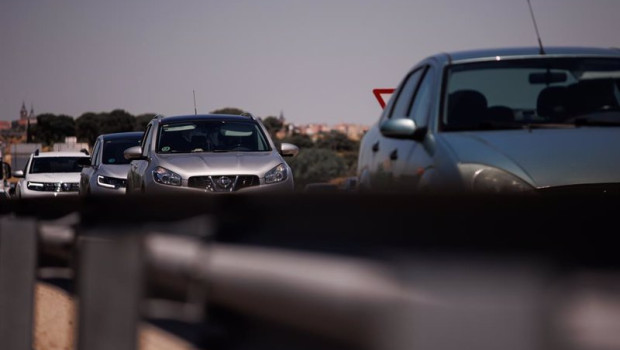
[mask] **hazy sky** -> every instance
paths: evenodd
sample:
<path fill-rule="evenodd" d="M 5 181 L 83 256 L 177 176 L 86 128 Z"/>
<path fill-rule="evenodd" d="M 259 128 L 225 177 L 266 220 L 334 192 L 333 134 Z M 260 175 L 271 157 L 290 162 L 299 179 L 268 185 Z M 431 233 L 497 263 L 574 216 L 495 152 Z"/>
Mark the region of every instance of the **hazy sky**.
<path fill-rule="evenodd" d="M 195 90 L 198 112 L 202 114 L 222 107 L 237 107 L 263 117 L 283 113 L 287 120 L 297 123 L 322 122 L 332 124 L 341 122 L 371 124 L 378 118 L 380 108 L 372 93 L 373 88 L 394 87 L 417 61 L 435 52 L 504 46 L 529 46 L 538 45 L 526 0 L 219 0 L 0 0 L 0 120 L 16 120 L 23 101 L 37 113 L 67 114 L 76 118 L 86 112 L 105 112 L 120 108 L 132 113 L 190 114 L 194 112 L 192 91 Z M 620 0 L 531 0 L 543 42 L 546 46 L 561 45 L 620 47 Z"/>

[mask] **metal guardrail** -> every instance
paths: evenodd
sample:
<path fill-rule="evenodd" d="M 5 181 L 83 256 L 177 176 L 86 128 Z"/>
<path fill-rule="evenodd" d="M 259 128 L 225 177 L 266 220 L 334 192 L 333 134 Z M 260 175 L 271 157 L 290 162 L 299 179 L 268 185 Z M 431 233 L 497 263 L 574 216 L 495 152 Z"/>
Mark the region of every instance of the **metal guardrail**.
<path fill-rule="evenodd" d="M 56 201 L 53 213 L 40 210 L 50 203 L 14 202 L 1 211 L 5 214 L 0 220 L 0 344 L 7 349 L 31 349 L 33 288 L 37 277 L 74 279 L 79 306 L 78 349 L 135 349 L 138 320 L 175 319 L 189 324 L 205 322 L 204 345 L 210 349 L 253 349 L 257 348 L 422 350 L 475 349 L 548 349 L 603 350 L 620 348 L 620 268 L 620 256 L 615 253 L 613 231 L 603 231 L 613 220 L 619 199 L 614 197 L 500 198 L 368 196 L 315 196 L 287 197 L 219 197 L 212 199 L 160 197 L 133 198 L 123 203 L 110 199 Z M 117 212 L 100 212 L 114 202 Z M 275 209 L 280 216 L 274 216 L 274 203 L 287 203 Z M 165 212 L 163 205 L 173 203 L 174 209 Z"/>

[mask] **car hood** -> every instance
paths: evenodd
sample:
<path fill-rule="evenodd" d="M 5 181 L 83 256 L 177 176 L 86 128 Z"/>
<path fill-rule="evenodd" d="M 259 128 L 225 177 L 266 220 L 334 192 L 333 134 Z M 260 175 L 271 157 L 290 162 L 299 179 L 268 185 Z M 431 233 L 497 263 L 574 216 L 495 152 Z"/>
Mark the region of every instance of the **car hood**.
<path fill-rule="evenodd" d="M 99 175 L 101 175 L 115 178 L 126 179 L 130 166 L 129 164 L 106 164 L 104 165 L 100 165 L 96 172 Z"/>
<path fill-rule="evenodd" d="M 45 182 L 50 182 L 54 183 L 63 182 L 67 182 L 78 183 L 80 180 L 80 173 L 78 172 L 76 173 L 48 173 L 32 174 L 28 174 L 26 181 Z"/>
<path fill-rule="evenodd" d="M 265 173 L 284 161 L 276 152 L 231 152 L 219 153 L 205 152 L 203 153 L 194 153 L 181 155 L 177 154 L 171 155 L 160 155 L 160 165 L 180 174 L 183 177 L 206 175 L 256 175 L 263 178 Z"/>
<path fill-rule="evenodd" d="M 469 132 L 451 132 L 441 133 L 442 137 L 455 156 L 458 163 L 474 163 L 483 164 L 503 169 L 516 175 L 538 188 L 578 184 L 620 182 L 620 152 L 615 152 L 620 146 L 620 128 L 608 127 L 602 128 L 545 129 Z"/>

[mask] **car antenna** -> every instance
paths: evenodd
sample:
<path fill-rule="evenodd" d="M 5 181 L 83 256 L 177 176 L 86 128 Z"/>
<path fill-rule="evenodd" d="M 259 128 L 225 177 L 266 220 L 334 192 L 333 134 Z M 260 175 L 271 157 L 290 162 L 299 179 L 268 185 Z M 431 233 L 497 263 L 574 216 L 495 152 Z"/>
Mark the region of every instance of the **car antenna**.
<path fill-rule="evenodd" d="M 197 115 L 196 100 L 195 94 L 195 90 L 193 90 L 193 94 L 194 104 L 195 115 Z"/>
<path fill-rule="evenodd" d="M 533 10 L 531 4 L 530 0 L 527 0 L 530 11 L 534 26 L 538 42 L 540 50 L 540 54 L 543 55 L 545 54 L 540 35 L 538 29 L 537 24 L 535 19 Z"/>

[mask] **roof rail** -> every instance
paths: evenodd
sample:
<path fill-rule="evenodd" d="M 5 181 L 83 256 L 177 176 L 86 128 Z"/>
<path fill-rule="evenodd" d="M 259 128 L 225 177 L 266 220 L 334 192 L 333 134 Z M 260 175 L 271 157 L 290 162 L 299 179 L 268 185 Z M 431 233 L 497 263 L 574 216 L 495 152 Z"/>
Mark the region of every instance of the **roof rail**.
<path fill-rule="evenodd" d="M 85 148 L 83 148 L 79 151 L 82 153 L 87 154 L 85 155 L 90 155 L 88 150 Z"/>
<path fill-rule="evenodd" d="M 40 152 L 41 151 L 37 148 L 34 153 L 35 156 L 38 156 Z"/>

